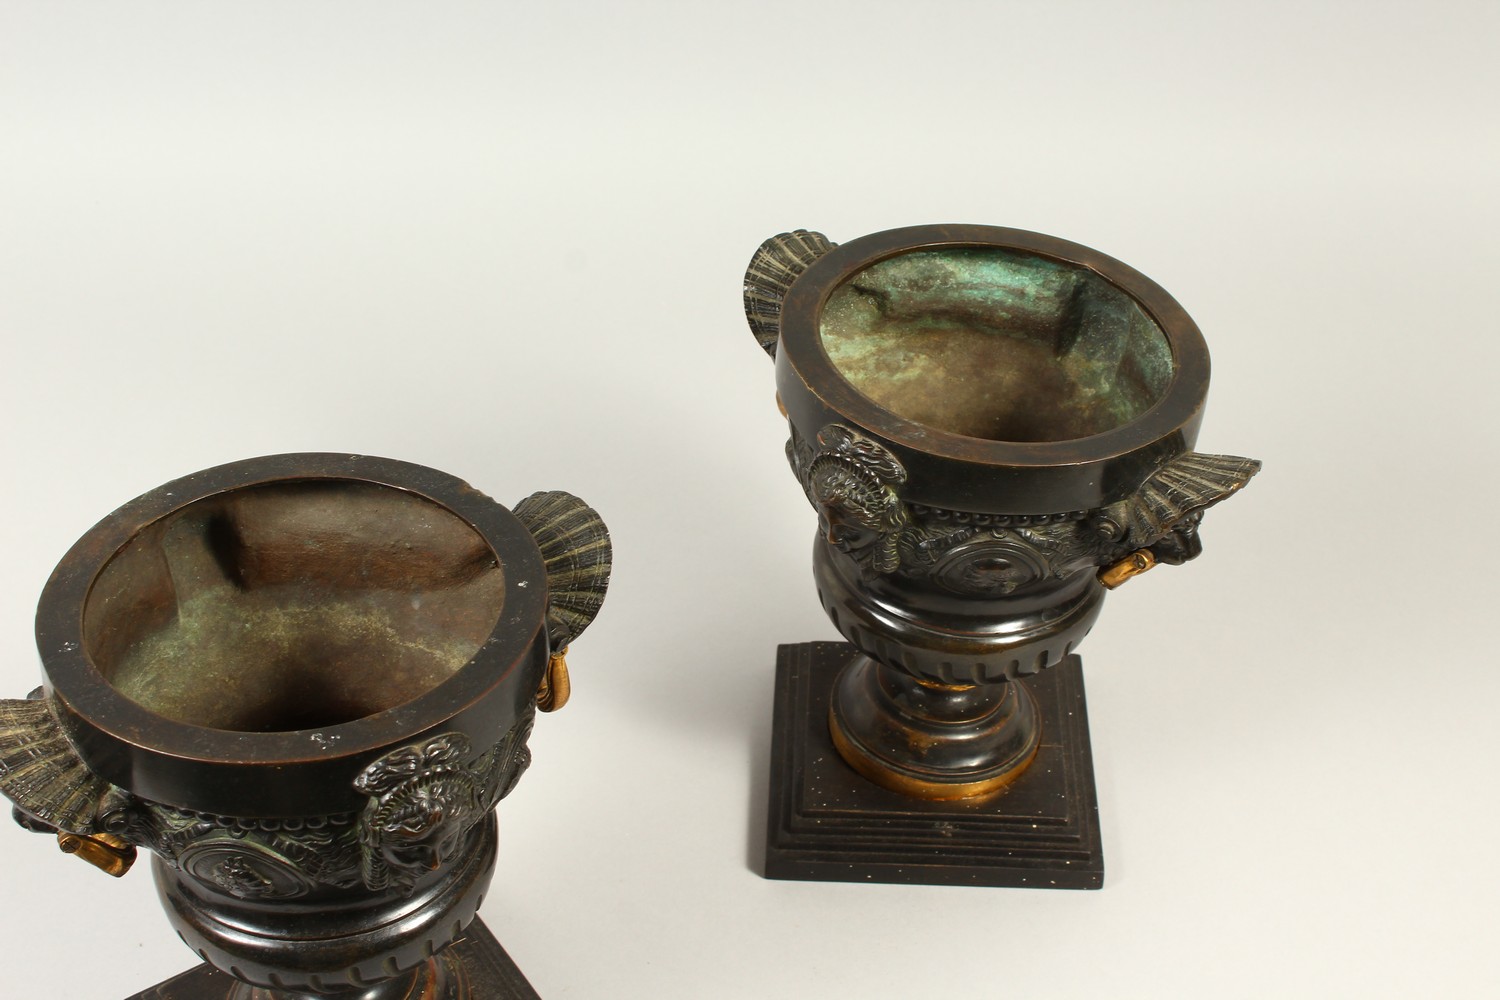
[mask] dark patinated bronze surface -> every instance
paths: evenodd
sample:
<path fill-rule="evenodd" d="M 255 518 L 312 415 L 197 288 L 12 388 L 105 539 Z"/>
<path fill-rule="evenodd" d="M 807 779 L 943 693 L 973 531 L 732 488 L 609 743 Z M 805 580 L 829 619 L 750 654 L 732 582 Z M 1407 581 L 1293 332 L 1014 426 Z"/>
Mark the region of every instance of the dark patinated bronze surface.
<path fill-rule="evenodd" d="M 179 935 L 202 959 L 239 982 L 233 997 L 290 1000 L 333 993 L 370 999 L 476 1000 L 465 963 L 433 962 L 472 922 L 494 872 L 497 836 L 493 810 L 530 764 L 528 741 L 536 711 L 561 706 L 562 653 L 600 609 L 611 565 L 607 531 L 587 504 L 563 492 L 532 494 L 509 511 L 459 479 L 419 466 L 366 456 L 305 454 L 252 459 L 184 477 L 129 503 L 96 525 L 68 552 L 43 591 L 36 624 L 45 684 L 30 700 L 0 702 L 0 785 L 28 829 L 57 833 L 64 848 L 119 876 L 140 847 L 150 850 L 161 900 Z"/>
<path fill-rule="evenodd" d="M 1193 451 L 1210 374 L 1207 350 L 1195 324 L 1165 291 L 1135 270 L 1087 247 L 1035 233 L 984 226 L 923 226 L 880 233 L 837 247 L 820 234 L 797 230 L 766 241 L 752 260 L 745 279 L 746 314 L 758 343 L 775 358 L 778 398 L 789 425 L 788 459 L 820 521 L 813 556 L 815 582 L 825 610 L 850 644 L 838 675 L 824 678 L 830 744 L 849 771 L 883 790 L 868 802 L 851 792 L 846 808 L 879 813 L 878 796 L 893 793 L 930 802 L 989 799 L 1003 813 L 1003 801 L 1038 781 L 1039 749 L 1073 737 L 1046 731 L 1055 693 L 1044 672 L 1079 662 L 1071 654 L 1096 622 L 1105 592 L 1157 564 L 1181 564 L 1202 551 L 1197 529 L 1205 510 L 1238 491 L 1260 467 L 1254 460 Z M 777 761 L 795 760 L 808 733 L 778 714 Z M 768 862 L 768 875 L 837 878 L 837 863 L 805 876 L 797 865 Z M 778 712 L 794 711 L 784 689 L 794 672 L 780 671 Z M 931 881 L 975 881 L 942 875 L 932 859 L 919 868 Z M 1080 745 L 1064 747 L 1064 755 L 1087 754 L 1086 729 Z"/>
<path fill-rule="evenodd" d="M 346 1000 L 445 1000 L 454 997 L 471 997 L 477 1000 L 539 1000 L 537 993 L 480 919 L 473 920 L 453 945 L 422 965 L 410 981 L 342 995 Z M 225 973 L 205 964 L 131 997 L 127 1000 L 279 1000 L 276 992 L 242 985 Z"/>
<path fill-rule="evenodd" d="M 850 659 L 847 644 L 820 641 L 779 647 L 764 875 L 777 879 L 1053 888 L 1098 888 L 1103 882 L 1103 864 L 1081 668 L 1076 655 L 1023 685 L 1040 706 L 1036 728 L 1042 735 L 1031 765 L 999 796 L 937 800 L 901 793 L 875 784 L 847 766 L 834 747 L 827 722 L 829 695 L 835 679 Z"/>

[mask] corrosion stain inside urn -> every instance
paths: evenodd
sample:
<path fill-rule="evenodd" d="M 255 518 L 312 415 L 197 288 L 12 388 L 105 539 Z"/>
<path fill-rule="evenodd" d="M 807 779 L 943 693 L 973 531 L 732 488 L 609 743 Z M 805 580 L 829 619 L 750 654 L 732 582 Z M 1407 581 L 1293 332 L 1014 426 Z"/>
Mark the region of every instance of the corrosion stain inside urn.
<path fill-rule="evenodd" d="M 412 701 L 451 676 L 476 654 L 500 618 L 504 577 L 493 551 L 476 530 L 444 507 L 400 489 L 356 481 L 302 480 L 245 488 L 198 501 L 144 528 L 106 564 L 92 587 L 84 609 L 85 650 L 113 688 L 153 712 L 183 723 L 232 731 L 280 731 L 324 727 L 361 718 Z"/>
<path fill-rule="evenodd" d="M 978 246 L 909 252 L 869 266 L 832 292 L 820 316 L 821 343 L 836 369 L 862 394 L 899 417 L 932 428 L 980 439 L 1015 442 L 1057 441 L 1086 437 L 1120 427 L 1144 413 L 1163 396 L 1174 370 L 1171 349 L 1162 330 L 1135 300 L 1090 269 L 1023 252 Z"/>

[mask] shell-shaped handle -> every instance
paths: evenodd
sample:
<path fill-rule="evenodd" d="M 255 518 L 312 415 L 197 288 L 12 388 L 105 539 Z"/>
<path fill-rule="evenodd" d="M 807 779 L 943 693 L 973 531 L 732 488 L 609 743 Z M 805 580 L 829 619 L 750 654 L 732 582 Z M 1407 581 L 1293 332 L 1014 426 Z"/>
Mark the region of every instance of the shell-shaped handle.
<path fill-rule="evenodd" d="M 747 320 L 758 343 L 771 357 L 775 357 L 780 334 L 782 306 L 786 295 L 794 281 L 815 261 L 835 247 L 822 233 L 800 229 L 787 233 L 782 233 L 763 242 L 753 256 L 745 274 L 743 293 Z"/>
<path fill-rule="evenodd" d="M 22 825 L 32 830 L 51 830 L 87 836 L 98 832 L 97 817 L 101 801 L 113 786 L 89 770 L 65 735 L 48 699 L 0 700 L 0 793 L 13 801 L 26 820 Z"/>
<path fill-rule="evenodd" d="M 612 566 L 612 551 L 608 532 L 598 513 L 577 497 L 563 491 L 536 492 L 516 505 L 513 511 L 532 535 L 543 557 L 548 587 L 547 627 L 552 651 L 562 650 L 594 620 L 603 602 Z"/>
<path fill-rule="evenodd" d="M 1098 522 L 1102 533 L 1119 543 L 1120 549 L 1131 554 L 1103 570 L 1100 579 L 1111 588 L 1159 563 L 1177 565 L 1195 557 L 1203 551 L 1197 528 L 1204 512 L 1242 489 L 1261 468 L 1260 461 L 1236 456 L 1187 452 L 1162 465 L 1128 498 L 1104 509 Z M 1150 565 L 1137 565 L 1131 560 L 1146 560 Z"/>

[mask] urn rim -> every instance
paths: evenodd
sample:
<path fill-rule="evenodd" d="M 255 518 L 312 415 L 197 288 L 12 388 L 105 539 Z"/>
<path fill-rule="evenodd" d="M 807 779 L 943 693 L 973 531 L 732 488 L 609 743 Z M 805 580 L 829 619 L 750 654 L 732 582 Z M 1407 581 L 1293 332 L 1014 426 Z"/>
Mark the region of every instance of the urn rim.
<path fill-rule="evenodd" d="M 45 687 L 58 706 L 63 727 L 88 767 L 101 777 L 141 797 L 188 809 L 237 816 L 323 815 L 357 807 L 362 801 L 352 787 L 353 778 L 381 753 L 437 732 L 464 731 L 481 751 L 509 727 L 532 700 L 548 651 L 544 624 L 548 586 L 541 555 L 526 528 L 509 510 L 459 478 L 413 463 L 349 453 L 291 453 L 246 459 L 190 474 L 153 489 L 109 514 L 80 538 L 59 563 L 42 592 L 35 623 Z M 110 560 L 148 526 L 206 498 L 265 485 L 308 481 L 363 483 L 402 491 L 437 505 L 472 528 L 490 548 L 503 569 L 503 597 L 496 622 L 470 658 L 446 678 L 409 701 L 352 720 L 311 729 L 263 732 L 208 728 L 157 714 L 116 689 L 89 656 L 83 616 L 92 586 Z"/>
<path fill-rule="evenodd" d="M 908 500 L 954 509 L 1000 513 L 1064 513 L 1099 507 L 1128 496 L 1157 466 L 1194 446 L 1209 383 L 1210 363 L 1205 338 L 1182 306 L 1160 285 L 1125 263 L 1086 246 L 1037 232 L 985 225 L 939 224 L 890 229 L 840 244 L 810 264 L 789 288 L 782 308 L 776 379 L 783 404 L 797 429 L 810 441 L 827 422 L 847 423 L 880 440 L 908 465 L 936 475 L 912 475 L 904 490 Z M 858 390 L 832 361 L 821 338 L 821 315 L 831 296 L 850 279 L 874 264 L 916 251 L 979 248 L 1019 251 L 1090 271 L 1131 298 L 1160 327 L 1171 352 L 1173 368 L 1164 392 L 1143 413 L 1120 425 L 1089 436 L 1047 441 L 1008 441 L 971 437 L 919 423 L 885 408 Z"/>

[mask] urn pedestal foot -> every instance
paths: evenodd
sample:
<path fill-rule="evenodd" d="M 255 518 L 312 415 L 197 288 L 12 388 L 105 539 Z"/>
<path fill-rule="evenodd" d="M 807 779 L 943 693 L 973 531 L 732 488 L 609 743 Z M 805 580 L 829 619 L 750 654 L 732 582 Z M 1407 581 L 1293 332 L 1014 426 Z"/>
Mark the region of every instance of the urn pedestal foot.
<path fill-rule="evenodd" d="M 1097 888 L 1102 885 L 1103 865 L 1080 657 L 1074 655 L 1022 682 L 1036 703 L 1042 732 L 1031 764 L 999 794 L 938 802 L 900 794 L 875 784 L 855 772 L 836 751 L 829 727 L 830 699 L 837 675 L 858 654 L 848 643 L 816 642 L 778 647 L 765 876 L 776 879 L 1053 888 Z"/>
<path fill-rule="evenodd" d="M 1033 760 L 1039 745 L 1040 727 L 1036 703 L 1024 684 L 1006 683 L 977 686 L 951 686 L 926 682 L 880 665 L 865 655 L 857 655 L 842 669 L 833 686 L 828 719 L 831 738 L 844 761 L 864 777 L 898 793 L 925 799 L 946 800 L 993 795 L 1020 777 Z"/>
<path fill-rule="evenodd" d="M 430 968 L 420 969 L 406 982 L 397 982 L 396 1000 L 540 1000 L 537 994 L 506 952 L 478 918 L 465 929 L 460 940 L 434 958 Z M 276 992 L 244 987 L 222 971 L 202 963 L 196 968 L 134 995 L 127 1000 L 300 1000 L 309 994 Z M 366 994 L 351 991 L 329 995 L 331 1000 L 364 1000 Z M 373 992 L 368 995 L 385 1000 L 385 993 Z M 374 990 L 389 989 L 378 985 Z"/>

